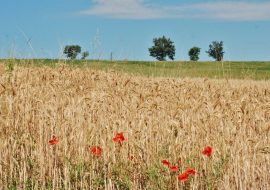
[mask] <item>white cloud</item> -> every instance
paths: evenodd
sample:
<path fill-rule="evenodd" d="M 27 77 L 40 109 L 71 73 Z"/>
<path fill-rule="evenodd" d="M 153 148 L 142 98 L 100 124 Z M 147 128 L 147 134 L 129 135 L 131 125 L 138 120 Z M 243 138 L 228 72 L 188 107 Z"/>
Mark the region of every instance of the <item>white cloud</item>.
<path fill-rule="evenodd" d="M 143 0 L 93 0 L 94 6 L 87 10 L 80 12 L 87 15 L 92 15 L 103 16 L 113 18 L 135 19 L 154 19 L 161 18 L 165 17 L 164 12 L 158 8 L 155 8 L 150 5 L 146 4 Z"/>
<path fill-rule="evenodd" d="M 270 2 L 258 3 L 236 2 L 218 2 L 214 3 L 206 3 L 196 4 L 189 8 L 195 11 L 201 12 L 201 13 L 197 15 L 206 18 L 216 19 L 233 20 L 239 21 L 260 20 L 270 20 Z"/>
<path fill-rule="evenodd" d="M 262 20 L 270 20 L 270 2 L 253 3 L 241 1 L 240 2 L 230 1 L 215 1 L 204 3 L 198 3 L 180 4 L 172 6 L 167 6 L 155 5 L 148 3 L 144 0 L 92 0 L 93 6 L 89 9 L 81 12 L 82 14 L 89 15 L 101 16 L 110 18 L 123 19 L 158 19 L 175 18 L 173 19 L 182 18 L 190 18 L 209 19 L 228 20 L 239 21 Z"/>

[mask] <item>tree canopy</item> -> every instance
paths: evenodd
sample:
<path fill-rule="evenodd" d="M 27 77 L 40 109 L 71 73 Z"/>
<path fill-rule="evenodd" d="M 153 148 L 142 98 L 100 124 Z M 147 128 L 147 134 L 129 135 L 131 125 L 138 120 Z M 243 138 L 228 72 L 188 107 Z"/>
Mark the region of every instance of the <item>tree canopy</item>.
<path fill-rule="evenodd" d="M 81 54 L 81 47 L 78 45 L 67 45 L 66 47 L 65 45 L 64 51 L 64 55 L 65 53 L 67 57 L 71 59 L 76 59 L 77 56 L 80 52 Z"/>
<path fill-rule="evenodd" d="M 223 50 L 223 41 L 213 41 L 209 46 L 209 50 L 205 52 L 208 53 L 209 57 L 214 57 L 212 58 L 216 59 L 216 61 L 222 61 L 223 59 L 224 54 L 225 52 Z"/>
<path fill-rule="evenodd" d="M 172 60 L 174 60 L 175 52 L 175 47 L 173 43 L 170 39 L 165 37 L 166 36 L 163 36 L 159 38 L 154 38 L 153 41 L 154 45 L 150 48 L 149 47 L 150 56 L 155 57 L 157 60 L 162 61 L 166 61 L 166 57 L 167 57 Z"/>
<path fill-rule="evenodd" d="M 193 47 L 189 50 L 188 54 L 190 58 L 191 61 L 198 61 L 199 60 L 200 48 L 198 47 Z"/>
<path fill-rule="evenodd" d="M 86 51 L 82 53 L 82 57 L 81 58 L 82 60 L 87 59 L 85 58 L 89 56 L 89 53 L 90 52 Z"/>

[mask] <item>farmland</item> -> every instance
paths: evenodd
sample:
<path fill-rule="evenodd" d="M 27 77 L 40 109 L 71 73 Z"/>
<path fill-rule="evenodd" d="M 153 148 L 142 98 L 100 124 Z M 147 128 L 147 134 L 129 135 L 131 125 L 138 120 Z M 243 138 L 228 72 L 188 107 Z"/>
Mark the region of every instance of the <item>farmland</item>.
<path fill-rule="evenodd" d="M 74 61 L 66 60 L 35 59 L 37 60 L 7 60 L 6 62 L 13 63 L 22 66 L 43 66 L 45 65 L 49 66 L 54 67 L 64 62 L 65 63 L 70 66 L 78 67 L 89 68 L 97 70 L 103 70 L 108 71 L 113 70 L 124 73 L 127 73 L 138 76 L 155 77 L 165 77 L 180 78 L 189 77 L 212 78 L 217 79 L 221 78 L 234 79 L 243 79 L 266 80 L 270 80 L 270 62 L 232 62 L 228 61 L 224 62 L 184 62 L 186 61 L 178 62 L 168 62 L 134 61 L 111 61 L 83 60 L 72 60 Z"/>
<path fill-rule="evenodd" d="M 0 91 L 0 188 L 6 189 L 156 189 L 270 189 L 270 85 L 269 79 L 270 63 L 238 63 L 234 62 L 210 63 L 145 62 L 141 63 L 135 62 L 74 62 L 63 64 L 57 61 L 17 60 L 13 61 L 5 61 L 5 66 L 1 63 Z M 184 174 L 187 169 L 193 169 L 186 179 L 178 176 Z M 209 146 L 213 152 L 203 151 Z"/>

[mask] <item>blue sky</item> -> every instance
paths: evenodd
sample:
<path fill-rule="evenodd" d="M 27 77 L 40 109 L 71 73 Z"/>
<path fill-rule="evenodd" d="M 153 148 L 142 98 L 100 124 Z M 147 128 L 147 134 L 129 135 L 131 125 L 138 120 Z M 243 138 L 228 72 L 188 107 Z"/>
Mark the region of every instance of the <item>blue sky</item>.
<path fill-rule="evenodd" d="M 111 51 L 115 59 L 142 60 L 154 60 L 149 54 L 148 49 L 152 44 L 152 38 L 164 35 L 174 41 L 176 48 L 175 60 L 188 60 L 187 51 L 195 45 L 201 48 L 200 60 L 211 60 L 205 52 L 213 40 L 224 41 L 225 55 L 224 60 L 270 60 L 270 0 L 236 0 L 232 1 L 216 0 L 113 0 L 45 0 L 41 1 L 33 0 L 0 0 L 1 4 L 0 9 L 0 57 L 7 57 L 11 56 L 21 58 L 62 58 L 62 48 L 68 44 L 80 44 L 83 50 L 88 50 L 91 58 L 109 59 Z"/>

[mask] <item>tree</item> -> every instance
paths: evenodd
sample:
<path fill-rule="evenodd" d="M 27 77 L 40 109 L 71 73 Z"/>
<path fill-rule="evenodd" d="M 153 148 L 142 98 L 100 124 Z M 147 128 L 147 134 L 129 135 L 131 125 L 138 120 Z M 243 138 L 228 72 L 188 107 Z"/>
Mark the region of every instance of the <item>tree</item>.
<path fill-rule="evenodd" d="M 223 56 L 225 52 L 223 50 L 223 41 L 217 42 L 219 41 L 213 41 L 212 44 L 209 45 L 209 50 L 205 52 L 209 54 L 209 56 L 214 58 L 215 59 L 217 60 L 215 61 L 221 61 L 223 60 Z"/>
<path fill-rule="evenodd" d="M 89 56 L 89 52 L 87 51 L 86 51 L 82 53 L 82 57 L 80 58 L 83 60 L 87 57 Z"/>
<path fill-rule="evenodd" d="M 154 57 L 158 60 L 161 61 L 165 61 L 167 56 L 168 56 L 169 59 L 174 60 L 175 52 L 175 47 L 170 39 L 164 36 L 159 38 L 154 38 L 153 41 L 154 45 L 150 48 L 149 47 L 150 56 Z"/>
<path fill-rule="evenodd" d="M 199 60 L 200 48 L 198 47 L 193 47 L 189 50 L 188 54 L 190 58 L 191 61 L 198 61 Z"/>
<path fill-rule="evenodd" d="M 65 45 L 64 51 L 64 55 L 65 53 L 67 57 L 71 59 L 76 59 L 77 56 L 80 52 L 81 54 L 81 47 L 78 45 L 67 45 L 66 47 Z"/>

